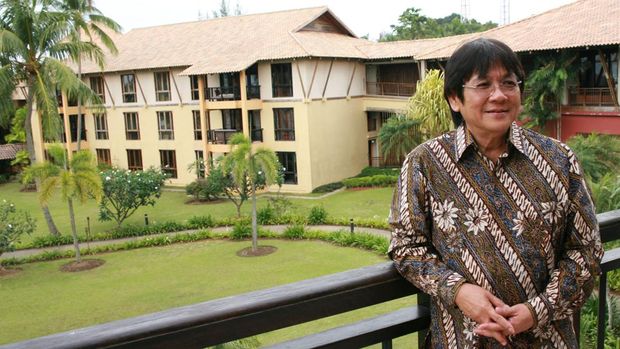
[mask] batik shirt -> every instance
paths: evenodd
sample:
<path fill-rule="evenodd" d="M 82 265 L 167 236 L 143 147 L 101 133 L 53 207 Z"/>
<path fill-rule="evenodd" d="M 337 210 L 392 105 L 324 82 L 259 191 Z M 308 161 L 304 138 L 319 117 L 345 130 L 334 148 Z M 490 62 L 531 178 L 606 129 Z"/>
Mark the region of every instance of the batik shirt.
<path fill-rule="evenodd" d="M 508 346 L 514 348 L 579 348 L 572 325 L 572 314 L 579 309 L 592 290 L 595 278 L 600 272 L 599 264 L 603 253 L 594 208 L 580 167 L 571 149 L 557 141 L 513 124 L 507 134 L 508 148 L 495 163 L 483 155 L 469 132 L 464 126 L 420 145 L 409 154 L 404 162 L 393 199 L 389 220 L 393 230 L 389 253 L 400 273 L 422 291 L 431 295 L 431 318 L 430 331 L 432 348 L 502 348 L 495 339 L 476 335 L 473 331 L 476 324 L 462 313 L 455 303 L 455 296 L 460 286 L 465 282 L 481 286 L 509 305 L 523 303 L 530 309 L 535 323 L 533 329 L 511 337 Z"/>

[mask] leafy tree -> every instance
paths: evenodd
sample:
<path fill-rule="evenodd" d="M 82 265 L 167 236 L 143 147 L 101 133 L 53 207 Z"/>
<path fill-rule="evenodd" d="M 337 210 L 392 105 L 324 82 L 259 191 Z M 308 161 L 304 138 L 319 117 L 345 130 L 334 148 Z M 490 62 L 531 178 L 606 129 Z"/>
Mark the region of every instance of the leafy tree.
<path fill-rule="evenodd" d="M 241 133 L 237 133 L 231 137 L 230 141 L 231 147 L 231 152 L 222 158 L 221 163 L 222 168 L 237 188 L 237 192 L 241 194 L 252 196 L 252 250 L 256 251 L 258 247 L 257 240 L 256 194 L 256 190 L 263 185 L 277 184 L 279 177 L 279 170 L 281 167 L 276 155 L 271 149 L 260 147 L 254 150 L 250 139 Z M 236 207 L 240 216 L 240 205 Z"/>
<path fill-rule="evenodd" d="M 70 31 L 69 36 L 73 42 L 81 42 L 83 33 L 88 38 L 88 42 L 95 46 L 98 46 L 93 39 L 98 39 L 111 53 L 116 54 L 118 51 L 111 37 L 107 34 L 106 30 L 110 30 L 118 33 L 121 29 L 120 25 L 110 18 L 103 15 L 100 10 L 92 5 L 92 0 L 62 0 L 59 4 L 59 10 L 68 15 L 68 22 Z M 82 78 L 82 63 L 81 51 L 79 48 L 76 52 L 72 52 L 71 57 L 73 61 L 77 63 L 77 76 L 80 81 Z M 77 117 L 77 151 L 81 148 L 82 117 Z M 82 115 L 82 104 L 80 99 L 77 100 L 77 115 Z"/>
<path fill-rule="evenodd" d="M 242 14 L 242 12 L 238 1 L 237 1 L 234 12 L 230 10 L 229 2 L 225 0 L 221 0 L 219 10 L 215 11 L 212 12 L 212 16 L 215 18 L 225 17 L 230 16 L 237 16 Z"/>
<path fill-rule="evenodd" d="M 391 25 L 392 33 L 382 33 L 379 39 L 381 41 L 411 40 L 416 39 L 443 37 L 484 31 L 496 27 L 497 24 L 490 22 L 482 24 L 473 19 L 463 21 L 460 15 L 454 13 L 446 17 L 438 19 L 430 18 L 421 14 L 420 9 L 412 7 L 405 10 L 399 17 L 397 25 Z"/>
<path fill-rule="evenodd" d="M 146 171 L 134 171 L 115 168 L 103 172 L 100 174 L 103 185 L 103 194 L 100 204 L 99 218 L 104 221 L 113 220 L 116 222 L 118 227 L 140 207 L 149 205 L 153 206 L 161 195 L 162 187 L 167 176 L 162 171 L 154 169 L 150 169 Z"/>
<path fill-rule="evenodd" d="M 381 127 L 378 134 L 378 139 L 383 157 L 388 158 L 393 157 L 400 163 L 408 153 L 416 146 L 421 143 L 421 138 L 418 129 L 420 121 L 408 118 L 404 115 L 398 115 L 390 118 Z"/>
<path fill-rule="evenodd" d="M 538 56 L 536 60 L 537 69 L 531 71 L 525 83 L 525 88 L 528 92 L 524 102 L 524 113 L 521 117 L 527 121 L 527 126 L 536 127 L 543 130 L 548 121 L 555 119 L 559 116 L 559 109 L 567 80 L 572 79 L 578 70 L 571 64 L 576 58 L 575 54 L 563 51 L 559 54 L 550 54 Z"/>
<path fill-rule="evenodd" d="M 48 153 L 51 160 L 32 165 L 25 170 L 23 179 L 26 183 L 32 178 L 38 178 L 41 182 L 41 187 L 39 193 L 39 200 L 44 203 L 49 202 L 56 190 L 60 190 L 62 199 L 67 202 L 69 210 L 69 214 L 73 239 L 77 262 L 81 261 L 74 210 L 73 199 L 83 203 L 92 198 L 99 200 L 102 188 L 101 181 L 95 165 L 91 152 L 84 150 L 79 151 L 75 153 L 70 161 L 67 161 L 67 155 L 65 149 L 56 143 L 48 148 Z"/>
<path fill-rule="evenodd" d="M 30 234 L 36 229 L 36 222 L 26 210 L 17 210 L 13 203 L 3 200 L 0 203 L 0 256 L 5 252 L 13 251 L 14 247 L 14 243 L 18 241 L 23 234 Z M 0 263 L 0 269 L 4 268 Z"/>
<path fill-rule="evenodd" d="M 4 136 L 7 143 L 25 143 L 26 139 L 26 136 L 24 128 L 24 124 L 26 116 L 26 111 L 25 107 L 21 107 L 15 111 L 15 115 L 11 122 L 11 126 L 10 133 Z"/>
<path fill-rule="evenodd" d="M 444 86 L 444 77 L 442 72 L 438 70 L 429 70 L 423 80 L 418 81 L 415 94 L 409 99 L 407 117 L 420 121 L 420 130 L 423 134 L 424 139 L 432 138 L 440 135 L 452 129 L 453 124 L 449 107 L 444 98 L 443 92 Z"/>
<path fill-rule="evenodd" d="M 587 135 L 577 135 L 569 139 L 567 143 L 575 153 L 580 162 L 584 172 L 592 181 L 597 182 L 608 173 L 616 174 L 620 172 L 620 138 L 612 135 L 591 134 Z"/>
<path fill-rule="evenodd" d="M 103 65 L 103 54 L 100 48 L 92 43 L 73 40 L 67 36 L 69 27 L 69 16 L 58 9 L 59 2 L 52 0 L 32 0 L 28 1 L 12 0 L 0 0 L 0 95 L 0 119 L 13 115 L 14 106 L 11 97 L 18 84 L 24 84 L 26 93 L 26 116 L 24 122 L 27 149 L 31 164 L 36 162 L 32 129 L 32 114 L 35 105 L 46 139 L 57 139 L 61 129 L 56 96 L 56 89 L 64 91 L 71 97 L 86 103 L 96 105 L 100 100 L 74 73 L 63 61 L 80 51 L 83 56 Z M 50 234 L 59 235 L 47 206 L 43 205 L 42 209 Z"/>

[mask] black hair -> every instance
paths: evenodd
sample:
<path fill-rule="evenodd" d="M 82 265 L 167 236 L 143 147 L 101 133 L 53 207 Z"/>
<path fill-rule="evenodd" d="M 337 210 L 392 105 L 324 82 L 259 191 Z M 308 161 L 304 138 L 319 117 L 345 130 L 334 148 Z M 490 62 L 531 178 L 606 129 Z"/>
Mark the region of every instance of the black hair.
<path fill-rule="evenodd" d="M 452 54 L 447 63 L 444 75 L 444 97 L 449 102 L 449 97 L 455 96 L 464 102 L 463 89 L 463 84 L 467 81 L 475 74 L 479 76 L 486 76 L 489 70 L 499 65 L 503 67 L 509 73 L 514 73 L 519 81 L 524 81 L 524 71 L 521 63 L 518 57 L 512 49 L 504 43 L 496 39 L 482 38 L 478 38 L 462 45 Z M 451 109 L 453 122 L 456 127 L 463 123 L 463 117 L 460 112 L 457 112 Z"/>

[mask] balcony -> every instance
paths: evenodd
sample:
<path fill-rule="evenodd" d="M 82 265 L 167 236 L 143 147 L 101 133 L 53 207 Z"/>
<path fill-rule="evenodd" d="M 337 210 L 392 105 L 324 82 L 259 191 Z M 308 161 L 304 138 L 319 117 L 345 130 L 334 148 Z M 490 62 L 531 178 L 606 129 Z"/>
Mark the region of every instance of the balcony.
<path fill-rule="evenodd" d="M 236 133 L 242 132 L 242 130 L 232 129 L 215 129 L 211 130 L 207 130 L 207 141 L 212 144 L 227 144 L 232 136 Z"/>
<path fill-rule="evenodd" d="M 207 88 L 207 99 L 211 101 L 222 101 L 239 100 L 241 99 L 240 94 L 240 89 L 236 85 L 231 87 L 211 87 Z"/>
<path fill-rule="evenodd" d="M 390 262 L 380 264 L 284 285 L 273 288 L 162 311 L 150 314 L 38 338 L 5 346 L 6 349 L 67 348 L 202 348 L 299 324 L 396 299 L 417 294 L 419 304 L 382 315 L 274 345 L 269 348 L 358 348 L 381 342 L 383 348 L 391 348 L 392 339 L 419 331 L 419 341 L 423 339 L 430 320 L 427 297 L 401 277 Z M 605 332 L 607 281 L 607 273 L 620 267 L 620 247 L 605 252 L 601 265 L 603 274 L 600 278 L 597 345 L 602 349 Z M 620 239 L 620 209 L 598 215 L 602 241 L 607 242 Z M 579 329 L 578 313 L 574 322 Z"/>
<path fill-rule="evenodd" d="M 614 106 L 614 99 L 612 95 L 612 91 L 608 88 L 589 88 L 569 87 L 569 97 L 568 104 L 572 106 Z"/>
<path fill-rule="evenodd" d="M 416 89 L 416 83 L 408 83 L 386 82 L 367 82 L 366 91 L 368 95 L 396 96 L 401 97 L 411 97 L 415 93 Z"/>
<path fill-rule="evenodd" d="M 263 129 L 261 128 L 259 129 L 255 129 L 251 130 L 251 141 L 254 142 L 263 142 Z"/>

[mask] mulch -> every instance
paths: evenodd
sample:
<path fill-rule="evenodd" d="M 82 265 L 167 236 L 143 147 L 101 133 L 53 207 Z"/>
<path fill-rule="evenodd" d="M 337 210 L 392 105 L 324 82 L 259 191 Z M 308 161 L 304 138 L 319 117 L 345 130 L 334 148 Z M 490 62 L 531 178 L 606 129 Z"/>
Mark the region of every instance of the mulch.
<path fill-rule="evenodd" d="M 255 257 L 267 255 L 273 253 L 277 251 L 277 247 L 273 246 L 258 246 L 255 252 L 252 249 L 252 247 L 248 247 L 238 251 L 236 254 L 241 257 Z"/>
<path fill-rule="evenodd" d="M 83 259 L 79 262 L 75 261 L 62 265 L 59 269 L 63 272 L 77 272 L 89 270 L 96 268 L 104 264 L 106 261 L 99 259 Z"/>
<path fill-rule="evenodd" d="M 0 277 L 3 277 L 13 275 L 18 273 L 22 271 L 22 269 L 17 267 L 10 268 L 6 268 L 0 267 Z"/>

